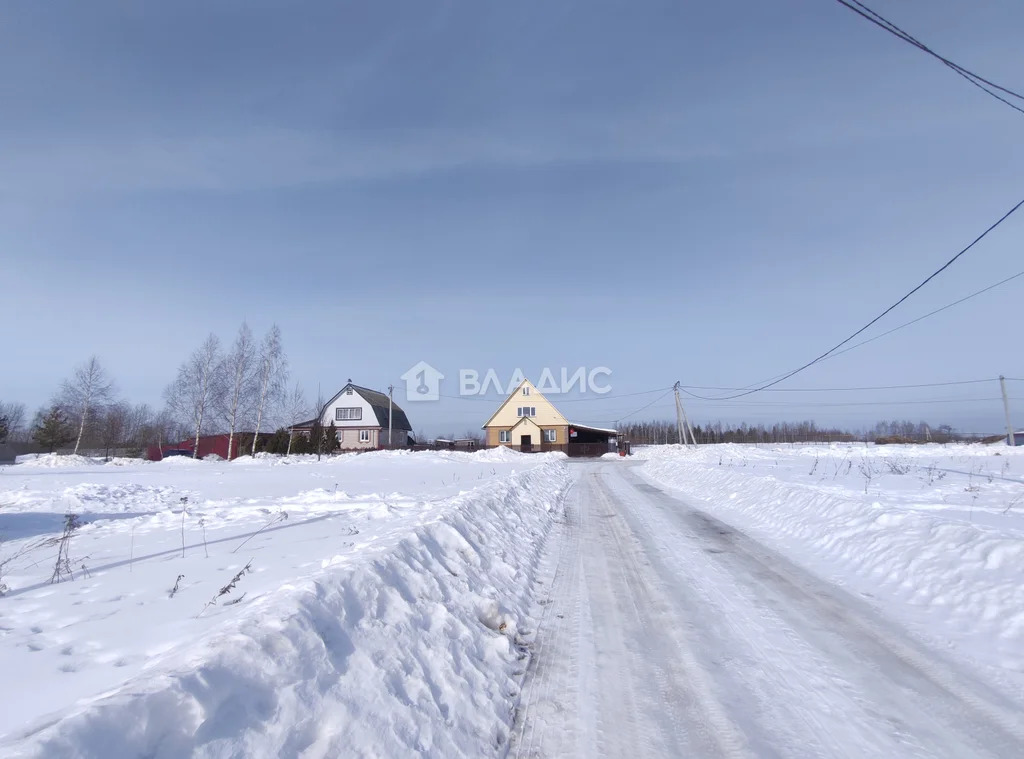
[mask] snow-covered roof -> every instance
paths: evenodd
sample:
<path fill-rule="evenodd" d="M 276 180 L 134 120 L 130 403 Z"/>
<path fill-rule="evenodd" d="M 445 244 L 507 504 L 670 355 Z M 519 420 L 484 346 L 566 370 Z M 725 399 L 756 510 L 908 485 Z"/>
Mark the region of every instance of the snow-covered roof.
<path fill-rule="evenodd" d="M 603 428 L 571 422 L 569 422 L 569 426 L 574 428 L 597 432 L 606 433 L 617 435 L 617 430 L 613 429 Z"/>

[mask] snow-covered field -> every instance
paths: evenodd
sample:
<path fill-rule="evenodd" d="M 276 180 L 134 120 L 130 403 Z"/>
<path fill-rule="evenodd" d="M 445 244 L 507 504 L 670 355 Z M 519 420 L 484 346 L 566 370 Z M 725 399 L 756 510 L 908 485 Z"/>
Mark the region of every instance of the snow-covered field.
<path fill-rule="evenodd" d="M 735 535 L 729 550 L 709 548 L 690 534 L 702 523 L 684 503 L 636 489 L 630 471 L 679 491 L 686 501 L 862 598 L 944 655 L 964 663 L 1010 695 L 1024 693 L 1024 449 L 996 446 L 728 446 L 640 448 L 640 466 L 613 457 L 574 471 L 589 474 L 572 519 L 562 520 L 573 473 L 561 454 L 385 452 L 329 458 L 269 457 L 223 462 L 174 458 L 156 463 L 43 457 L 0 470 L 0 665 L 7 691 L 0 717 L 0 755 L 16 757 L 154 757 L 503 756 L 507 750 L 528 662 L 559 643 L 535 637 L 542 618 L 561 631 L 564 615 L 592 619 L 577 630 L 600 641 L 622 631 L 602 616 L 599 593 L 578 609 L 549 588 L 554 565 L 570 580 L 581 567 L 564 535 L 576 535 L 578 553 L 613 578 L 638 576 L 619 588 L 621 609 L 655 614 L 632 596 L 655 566 L 679 570 L 665 587 L 703 601 L 699 588 L 712 588 L 724 606 L 760 592 Z M 779 709 L 787 714 L 834 685 L 807 661 L 806 693 L 793 685 L 793 672 L 766 684 L 772 694 L 804 693 Z M 674 667 L 686 646 L 653 654 L 648 643 L 622 649 L 654 670 Z M 588 668 L 634 673 L 609 647 Z M 797 653 L 778 647 L 759 668 L 799 666 Z M 550 703 L 556 714 L 567 693 L 541 689 L 533 712 Z M 690 650 L 694 662 L 733 656 L 708 645 Z M 586 529 L 607 539 L 605 554 L 580 543 Z M 59 538 L 70 513 L 80 521 L 63 553 Z M 759 639 L 750 628 L 734 629 L 737 651 Z M 757 596 L 741 612 L 764 615 L 768 601 Z M 694 685 L 688 675 L 675 682 L 687 699 Z M 609 714 L 620 709 L 611 677 Z M 777 588 L 773 604 L 798 603 Z M 715 631 L 707 625 L 692 633 L 699 642 Z M 798 633 L 815 641 L 817 621 Z M 562 672 L 550 657 L 540 674 Z M 731 719 L 747 719 L 735 703 Z M 686 632 L 673 626 L 666 640 Z"/>
<path fill-rule="evenodd" d="M 1024 448 L 976 445 L 871 446 L 834 444 L 829 446 L 774 446 L 722 445 L 688 449 L 677 446 L 641 448 L 636 457 L 647 460 L 639 471 L 652 480 L 675 489 L 710 514 L 732 524 L 820 575 L 860 594 L 929 643 L 988 672 L 989 676 L 1018 691 L 1024 680 Z"/>
<path fill-rule="evenodd" d="M 317 463 L 314 457 L 273 457 L 214 462 L 175 458 L 156 463 L 47 457 L 0 469 L 0 584 L 0 668 L 6 688 L 0 719 L 0 755 L 12 756 L 83 757 L 144 756 L 482 756 L 503 752 L 522 676 L 537 560 L 570 478 L 563 458 L 556 454 L 526 456 L 500 450 L 475 453 L 380 453 L 340 456 Z M 58 540 L 69 513 L 83 524 L 70 537 L 62 582 L 50 583 L 61 549 Z"/>

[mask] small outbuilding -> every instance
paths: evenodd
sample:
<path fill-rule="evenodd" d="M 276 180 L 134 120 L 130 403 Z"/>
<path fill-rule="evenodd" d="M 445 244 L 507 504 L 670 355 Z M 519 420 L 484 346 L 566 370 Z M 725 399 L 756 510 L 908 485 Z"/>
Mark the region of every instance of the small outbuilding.
<path fill-rule="evenodd" d="M 5 443 L 0 443 L 0 465 L 12 465 L 16 463 L 17 455 L 13 447 Z"/>
<path fill-rule="evenodd" d="M 477 449 L 479 444 L 477 439 L 469 438 L 452 439 L 438 438 L 434 442 L 434 448 L 438 450 L 448 449 L 449 450 L 472 451 Z"/>
<path fill-rule="evenodd" d="M 192 457 L 196 450 L 195 437 L 161 446 L 148 446 L 146 455 L 147 459 L 154 461 L 176 456 Z M 215 455 L 225 459 L 229 458 L 229 434 L 224 434 L 199 436 L 198 452 L 194 458 L 203 458 L 209 455 Z M 231 442 L 231 459 L 250 454 L 253 433 L 249 432 L 235 433 L 234 438 Z M 271 433 L 259 433 L 259 440 L 266 441 L 271 437 Z M 243 449 L 243 441 L 249 442 Z"/>

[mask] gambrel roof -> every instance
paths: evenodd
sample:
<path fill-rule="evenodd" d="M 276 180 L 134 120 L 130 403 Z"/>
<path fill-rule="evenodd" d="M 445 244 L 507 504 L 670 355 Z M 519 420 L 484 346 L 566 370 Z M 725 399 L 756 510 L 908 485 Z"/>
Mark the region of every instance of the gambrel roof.
<path fill-rule="evenodd" d="M 373 411 L 377 424 L 384 429 L 388 428 L 389 405 L 389 399 L 387 395 L 381 392 L 348 383 L 325 404 L 323 408 L 327 409 L 350 388 L 368 403 Z M 403 430 L 411 432 L 412 428 L 404 410 L 396 403 L 392 401 L 392 426 L 394 430 Z M 292 426 L 301 429 L 314 426 L 316 418 Z M 374 426 L 370 423 L 365 426 Z"/>

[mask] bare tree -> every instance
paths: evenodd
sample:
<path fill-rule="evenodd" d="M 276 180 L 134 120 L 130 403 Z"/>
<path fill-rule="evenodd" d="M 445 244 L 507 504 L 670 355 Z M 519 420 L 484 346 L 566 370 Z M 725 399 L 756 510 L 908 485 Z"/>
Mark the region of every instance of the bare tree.
<path fill-rule="evenodd" d="M 324 447 L 326 430 L 322 420 L 325 412 L 326 403 L 318 382 L 318 393 L 314 412 L 316 415 L 313 421 L 310 440 L 314 443 L 318 461 L 320 460 Z"/>
<path fill-rule="evenodd" d="M 164 391 L 169 409 L 180 418 L 189 422 L 194 428 L 195 443 L 193 451 L 193 458 L 198 457 L 199 445 L 204 423 L 208 423 L 208 418 L 219 391 L 217 372 L 220 355 L 220 341 L 212 332 L 179 369 L 177 379 Z"/>
<path fill-rule="evenodd" d="M 139 446 L 146 447 L 152 445 L 159 449 L 168 443 L 180 441 L 189 434 L 189 430 L 176 415 L 169 406 L 155 415 L 151 415 L 146 423 L 139 429 Z"/>
<path fill-rule="evenodd" d="M 154 420 L 154 414 L 152 408 L 145 402 L 128 407 L 123 440 L 126 447 L 140 449 L 145 447 L 146 432 L 151 426 Z"/>
<path fill-rule="evenodd" d="M 486 436 L 481 432 L 483 431 L 471 428 L 467 428 L 461 439 L 463 440 L 472 441 L 479 447 L 484 447 L 486 444 Z"/>
<path fill-rule="evenodd" d="M 286 454 L 290 455 L 293 439 L 291 427 L 300 422 L 305 421 L 311 413 L 310 405 L 300 385 L 296 383 L 295 387 L 285 399 L 283 405 L 282 422 L 289 430 L 288 445 Z"/>
<path fill-rule="evenodd" d="M 99 428 L 100 436 L 100 441 L 104 448 L 104 457 L 109 461 L 111 449 L 122 447 L 125 441 L 130 421 L 131 407 L 125 402 L 111 404 L 105 408 Z"/>
<path fill-rule="evenodd" d="M 87 426 L 102 408 L 111 399 L 113 392 L 113 383 L 96 356 L 92 356 L 83 364 L 76 368 L 71 378 L 62 384 L 58 402 L 77 427 L 77 432 L 74 453 L 78 453 Z"/>
<path fill-rule="evenodd" d="M 244 321 L 229 353 L 224 356 L 219 365 L 218 371 L 224 390 L 220 397 L 221 413 L 228 427 L 228 461 L 232 458 L 236 433 L 239 425 L 246 415 L 256 379 L 256 351 L 251 330 Z"/>
<path fill-rule="evenodd" d="M 287 361 L 283 351 L 280 329 L 275 323 L 264 337 L 259 350 L 257 373 L 257 380 L 259 391 L 256 413 L 256 420 L 252 450 L 254 456 L 263 418 L 270 404 L 280 400 L 284 392 L 284 383 L 287 378 Z"/>
<path fill-rule="evenodd" d="M 17 441 L 23 436 L 25 419 L 25 406 L 23 403 L 11 402 L 0 402 L 0 419 L 4 420 L 6 424 L 6 434 L 0 434 L 0 443 L 6 440 Z"/>

